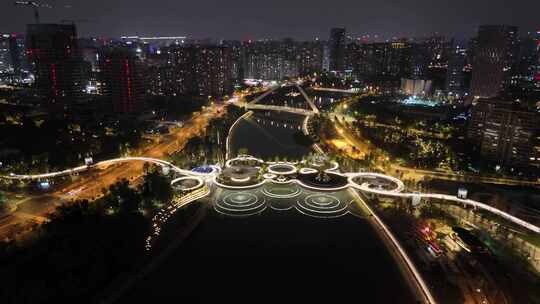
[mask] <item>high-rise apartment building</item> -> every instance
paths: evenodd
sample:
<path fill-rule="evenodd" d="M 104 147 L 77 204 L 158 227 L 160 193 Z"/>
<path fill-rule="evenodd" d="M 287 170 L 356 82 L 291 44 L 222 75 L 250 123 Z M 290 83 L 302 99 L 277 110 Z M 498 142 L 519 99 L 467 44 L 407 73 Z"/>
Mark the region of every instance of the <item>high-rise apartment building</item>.
<path fill-rule="evenodd" d="M 457 97 L 463 97 L 468 91 L 465 78 L 465 67 L 467 63 L 467 49 L 459 45 L 455 45 L 452 50 L 449 56 L 446 80 L 446 91 L 449 95 Z"/>
<path fill-rule="evenodd" d="M 515 65 L 515 71 L 512 78 L 513 93 L 517 94 L 517 97 L 526 97 L 534 91 L 540 90 L 540 32 L 535 33 L 529 33 L 520 38 L 518 56 Z"/>
<path fill-rule="evenodd" d="M 112 104 L 112 107 L 115 113 L 124 114 L 129 114 L 137 112 L 140 108 L 142 104 L 145 90 L 144 89 L 143 66 L 139 58 L 132 51 L 122 48 L 108 48 L 101 51 L 99 64 L 100 68 L 99 77 L 101 84 L 102 95 L 106 96 Z"/>
<path fill-rule="evenodd" d="M 300 42 L 298 46 L 298 52 L 297 56 L 298 60 L 298 71 L 300 75 L 305 75 L 313 73 L 320 73 L 323 69 L 324 44 L 317 40 L 313 41 Z"/>
<path fill-rule="evenodd" d="M 290 39 L 281 41 L 270 41 L 266 40 L 247 43 L 245 46 L 245 52 L 246 56 L 245 67 L 246 78 L 269 80 L 280 80 L 297 76 L 299 71 L 299 63 L 297 57 L 297 44 Z"/>
<path fill-rule="evenodd" d="M 518 36 L 518 31 L 517 27 L 505 25 L 484 25 L 479 28 L 475 46 L 473 62 L 473 70 L 471 88 L 471 93 L 477 98 L 489 98 L 497 96 L 511 85 L 511 79 L 514 73 L 514 66 L 517 48 Z"/>
<path fill-rule="evenodd" d="M 27 55 L 33 69 L 35 77 L 35 85 L 38 95 L 44 98 L 48 104 L 62 104 L 75 102 L 83 97 L 84 81 L 84 73 L 78 44 L 76 27 L 72 24 L 30 24 L 27 28 L 26 43 Z"/>
<path fill-rule="evenodd" d="M 14 73 L 20 69 L 20 59 L 17 51 L 18 47 L 17 45 L 16 36 L 11 34 L 0 34 L 0 73 Z"/>
<path fill-rule="evenodd" d="M 220 97 L 232 93 L 231 53 L 229 48 L 221 46 L 209 45 L 190 45 L 186 46 L 172 47 L 168 50 L 169 56 L 170 73 L 167 77 L 167 82 L 171 84 L 176 94 L 187 94 L 203 96 Z"/>
<path fill-rule="evenodd" d="M 520 108 L 512 102 L 498 99 L 479 99 L 477 104 L 473 109 L 471 119 L 469 123 L 467 135 L 470 140 L 476 143 L 480 150 L 481 155 L 487 159 L 502 165 L 529 165 L 535 156 L 535 135 L 538 133 L 540 120 L 538 113 Z"/>
<path fill-rule="evenodd" d="M 340 72 L 344 71 L 345 59 L 346 37 L 346 28 L 332 28 L 330 32 L 330 37 L 328 42 L 329 54 L 329 67 L 330 71 L 336 71 Z"/>
<path fill-rule="evenodd" d="M 30 24 L 27 28 L 26 42 L 27 56 L 35 76 L 35 87 L 38 95 L 46 100 L 47 104 L 58 106 L 71 103 L 78 101 L 83 97 L 84 81 L 84 73 L 78 44 L 76 27 L 72 24 Z"/>

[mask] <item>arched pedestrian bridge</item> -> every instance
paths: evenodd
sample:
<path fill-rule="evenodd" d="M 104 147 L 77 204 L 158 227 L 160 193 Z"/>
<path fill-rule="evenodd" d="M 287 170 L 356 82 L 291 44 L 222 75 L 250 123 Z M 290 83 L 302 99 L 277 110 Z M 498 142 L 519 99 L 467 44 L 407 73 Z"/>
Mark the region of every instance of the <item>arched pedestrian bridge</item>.
<path fill-rule="evenodd" d="M 277 111 L 303 115 L 309 116 L 314 114 L 318 114 L 319 110 L 300 85 L 295 85 L 287 87 L 295 87 L 300 93 L 303 97 L 305 102 L 309 109 L 298 108 L 287 106 L 283 106 L 269 105 L 258 103 L 268 96 L 281 87 L 279 86 L 274 87 L 265 93 L 244 106 L 246 110 L 260 110 Z"/>

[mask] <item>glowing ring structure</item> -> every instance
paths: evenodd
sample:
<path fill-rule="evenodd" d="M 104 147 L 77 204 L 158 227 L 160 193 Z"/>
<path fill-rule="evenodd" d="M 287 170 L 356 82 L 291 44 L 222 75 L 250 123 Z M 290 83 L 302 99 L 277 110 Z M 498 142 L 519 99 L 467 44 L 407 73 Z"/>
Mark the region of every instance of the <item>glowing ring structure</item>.
<path fill-rule="evenodd" d="M 271 198 L 280 199 L 290 199 L 296 197 L 302 193 L 302 189 L 299 187 L 295 187 L 294 191 L 289 194 L 280 194 L 272 193 L 272 190 L 267 188 L 270 186 L 266 186 L 268 187 L 263 187 L 263 189 L 261 191 L 264 195 Z"/>
<path fill-rule="evenodd" d="M 267 173 L 263 175 L 263 178 L 271 180 L 276 178 L 278 176 L 274 174 L 272 174 Z"/>
<path fill-rule="evenodd" d="M 203 186 L 204 184 L 203 178 L 197 177 L 185 176 L 187 177 L 181 177 L 171 181 L 171 186 L 174 187 L 176 183 L 187 180 L 193 180 L 197 182 L 198 183 L 194 186 L 183 189 L 181 189 L 179 190 L 186 191 L 190 191 L 195 190 Z"/>
<path fill-rule="evenodd" d="M 303 214 L 313 217 L 320 218 L 335 218 L 343 216 L 347 214 L 348 210 L 349 204 L 344 203 L 334 196 L 327 194 L 323 194 L 317 193 L 306 196 L 303 201 L 298 201 L 296 205 L 296 209 Z"/>
<path fill-rule="evenodd" d="M 266 201 L 263 199 L 259 199 L 258 195 L 248 192 L 234 192 L 228 194 L 220 200 L 217 200 L 214 205 L 214 210 L 219 213 L 224 215 L 242 217 L 254 215 L 259 214 L 265 210 L 266 210 Z"/>
<path fill-rule="evenodd" d="M 243 186 L 238 186 L 226 185 L 221 183 L 217 181 L 217 176 L 214 176 L 212 180 L 212 182 L 216 185 L 221 188 L 235 190 L 251 189 L 259 187 L 265 184 L 267 180 L 265 179 L 264 179 L 260 182 L 256 184 L 249 185 Z"/>
<path fill-rule="evenodd" d="M 324 171 L 326 172 L 330 171 L 334 171 L 338 169 L 339 169 L 339 165 L 338 163 L 334 161 L 332 167 Z M 317 168 L 322 166 L 322 164 L 316 163 L 309 163 L 309 166 L 315 167 Z"/>
<path fill-rule="evenodd" d="M 225 164 L 226 167 L 233 167 L 232 163 L 236 161 L 255 161 L 259 163 L 260 164 L 264 163 L 264 161 L 260 159 L 250 156 L 246 155 L 242 155 L 232 159 L 227 160 Z"/>
<path fill-rule="evenodd" d="M 295 205 L 289 200 L 296 197 L 300 195 L 302 191 L 301 187 L 295 186 L 292 192 L 285 194 L 281 194 L 273 193 L 272 190 L 266 186 L 262 188 L 261 193 L 268 197 L 272 198 L 269 204 L 271 209 L 278 211 L 286 211 L 292 209 Z"/>
<path fill-rule="evenodd" d="M 231 177 L 231 180 L 234 182 L 241 182 L 239 183 L 247 182 L 252 178 L 248 176 L 249 177 L 239 178 Z"/>
<path fill-rule="evenodd" d="M 307 185 L 303 183 L 303 182 L 299 180 L 295 180 L 299 185 L 310 190 L 316 191 L 327 192 L 335 192 L 347 189 L 350 185 L 348 184 L 342 185 L 344 186 L 334 187 L 325 187 L 327 188 L 313 186 Z"/>
<path fill-rule="evenodd" d="M 349 174 L 348 181 L 349 185 L 359 190 L 369 192 L 376 193 L 376 191 L 382 191 L 378 194 L 389 193 L 398 193 L 402 192 L 405 188 L 404 183 L 400 180 L 394 177 L 382 174 L 376 173 L 355 173 L 353 174 Z M 359 184 L 354 180 L 359 177 L 362 178 L 371 178 L 380 179 L 391 183 L 395 185 L 395 189 L 387 190 L 375 189 L 368 187 L 369 182 L 363 183 L 364 184 Z"/>
<path fill-rule="evenodd" d="M 294 174 L 298 172 L 298 169 L 293 165 L 285 163 L 275 163 L 277 164 L 273 164 L 268 167 L 268 172 L 272 174 L 279 175 L 289 175 Z M 286 168 L 289 170 L 285 171 L 279 171 L 275 170 L 279 167 L 282 168 Z"/>
<path fill-rule="evenodd" d="M 297 161 L 292 162 L 282 161 L 278 161 L 276 162 L 272 161 L 268 161 L 264 163 L 271 165 L 282 164 L 283 164 L 295 166 L 299 164 L 299 162 Z"/>
<path fill-rule="evenodd" d="M 274 179 L 271 180 L 272 183 L 284 185 L 285 184 L 290 184 L 296 182 L 296 180 L 294 179 L 289 179 L 282 181 L 279 180 L 279 176 L 278 178 Z"/>
<path fill-rule="evenodd" d="M 309 174 L 316 173 L 317 171 L 316 169 L 310 168 L 301 168 L 299 171 L 300 174 Z"/>

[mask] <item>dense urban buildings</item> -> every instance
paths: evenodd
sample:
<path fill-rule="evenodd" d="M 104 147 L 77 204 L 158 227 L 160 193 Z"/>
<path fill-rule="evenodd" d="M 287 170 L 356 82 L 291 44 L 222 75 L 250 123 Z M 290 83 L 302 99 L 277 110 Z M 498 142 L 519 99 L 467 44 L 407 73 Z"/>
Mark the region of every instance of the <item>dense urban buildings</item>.
<path fill-rule="evenodd" d="M 344 303 L 357 299 L 366 303 L 483 303 L 540 303 L 540 51 L 540 31 L 533 31 L 538 22 L 535 14 L 527 24 L 511 17 L 518 26 L 497 24 L 469 27 L 509 12 L 485 10 L 498 4 L 483 0 L 412 6 L 408 3 L 329 3 L 315 0 L 285 4 L 199 1 L 131 0 L 129 5 L 99 0 L 67 4 L 33 0 L 0 7 L 0 48 L 0 276 L 8 278 L 0 290 L 0 303 L 226 302 L 243 303 L 273 302 Z M 33 13 L 32 24 L 5 25 L 13 9 Z M 282 286 L 295 286 L 288 295 L 269 292 L 277 281 Z M 80 20 L 53 20 L 62 15 Z M 540 6 L 531 1 L 530 11 Z"/>

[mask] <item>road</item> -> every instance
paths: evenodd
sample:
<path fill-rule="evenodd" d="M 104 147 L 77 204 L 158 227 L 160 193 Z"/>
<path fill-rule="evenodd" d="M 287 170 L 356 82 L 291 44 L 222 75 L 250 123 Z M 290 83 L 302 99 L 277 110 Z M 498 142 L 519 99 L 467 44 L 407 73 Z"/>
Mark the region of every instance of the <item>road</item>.
<path fill-rule="evenodd" d="M 121 179 L 125 178 L 136 183 L 143 174 L 144 162 L 128 162 L 110 166 L 107 170 L 94 170 L 80 174 L 76 180 L 62 189 L 49 194 L 30 197 L 20 203 L 17 210 L 11 216 L 0 221 L 0 239 L 4 239 L 12 233 L 23 231 L 25 225 L 32 221 L 40 223 L 46 220 L 48 214 L 53 211 L 59 204 L 80 199 L 92 200 L 102 196 L 102 189 L 106 189 L 112 184 Z M 165 159 L 170 154 L 182 150 L 189 139 L 204 135 L 210 120 L 220 117 L 225 113 L 224 106 L 216 105 L 195 115 L 181 127 L 172 128 L 170 134 L 164 135 L 159 142 L 144 148 L 137 155 L 147 157 Z"/>

